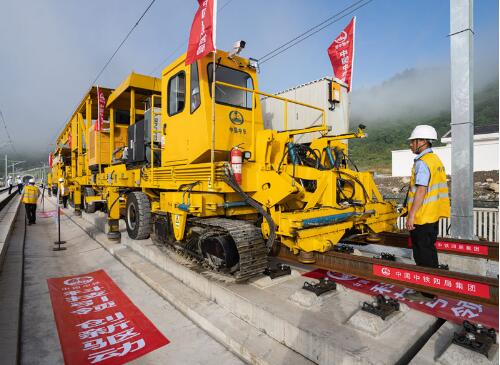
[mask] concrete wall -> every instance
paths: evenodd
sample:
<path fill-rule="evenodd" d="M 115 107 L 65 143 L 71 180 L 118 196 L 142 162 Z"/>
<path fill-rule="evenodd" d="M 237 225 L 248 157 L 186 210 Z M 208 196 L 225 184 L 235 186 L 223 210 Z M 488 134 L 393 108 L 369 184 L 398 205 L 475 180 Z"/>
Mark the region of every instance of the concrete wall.
<path fill-rule="evenodd" d="M 493 139 L 475 138 L 474 145 L 474 152 L 473 171 L 484 171 L 499 170 L 499 149 L 498 138 L 491 140 Z M 396 150 L 392 152 L 392 176 L 410 176 L 413 164 L 413 160 L 415 156 L 410 150 Z M 439 156 L 443 163 L 447 174 L 451 174 L 451 144 L 441 147 L 434 147 L 433 151 Z"/>
<path fill-rule="evenodd" d="M 279 96 L 309 104 L 324 109 L 326 113 L 326 122 L 332 129 L 329 134 L 340 134 L 348 132 L 349 124 L 349 97 L 346 87 L 342 86 L 341 91 L 340 103 L 337 103 L 333 111 L 329 110 L 330 105 L 328 101 L 328 86 L 330 79 L 325 77 L 321 79 L 280 92 L 275 94 Z M 289 103 L 288 108 L 288 129 L 297 129 L 321 125 L 321 112 L 295 104 Z M 261 102 L 263 111 L 264 123 L 265 128 L 277 130 L 279 131 L 284 130 L 284 115 L 285 113 L 284 102 L 271 98 L 262 98 Z M 307 134 L 297 136 L 295 140 L 298 142 L 309 142 L 313 138 L 320 137 L 319 133 Z"/>

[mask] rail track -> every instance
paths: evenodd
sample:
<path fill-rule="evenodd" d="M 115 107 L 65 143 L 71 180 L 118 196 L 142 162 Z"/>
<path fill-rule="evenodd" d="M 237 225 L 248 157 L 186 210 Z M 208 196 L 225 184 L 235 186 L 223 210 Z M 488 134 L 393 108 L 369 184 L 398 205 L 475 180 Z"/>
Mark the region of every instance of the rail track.
<path fill-rule="evenodd" d="M 499 242 L 481 241 L 476 241 L 438 237 L 436 244 L 438 252 L 455 255 L 487 259 L 497 261 L 499 260 Z M 369 236 L 360 236 L 349 238 L 342 242 L 346 244 L 354 244 L 358 245 L 371 244 L 400 248 L 411 248 L 410 238 L 408 233 L 400 233 L 385 232 L 377 234 L 378 240 L 375 241 L 371 240 Z"/>
<path fill-rule="evenodd" d="M 7 196 L 0 200 L 0 210 L 2 210 L 13 198 L 17 193 L 17 186 L 14 191 L 9 195 L 8 193 Z M 1 194 L 8 191 L 9 188 L 4 188 L 0 189 L 0 194 Z"/>
<path fill-rule="evenodd" d="M 325 253 L 314 253 L 315 264 L 306 265 L 314 269 L 318 268 L 357 276 L 365 279 L 382 281 L 387 283 L 398 284 L 412 289 L 474 303 L 497 307 L 499 302 L 498 278 L 494 278 L 468 274 L 442 269 L 429 268 L 377 258 L 355 255 L 346 251 L 330 251 Z M 439 251 L 457 255 L 485 258 L 498 261 L 498 242 L 459 240 L 444 238 L 439 238 L 436 245 Z M 347 244 L 373 244 L 403 248 L 410 248 L 408 240 L 408 234 L 390 233 L 382 233 L 379 242 L 368 241 L 364 236 L 347 239 L 343 242 Z M 294 254 L 285 246 L 281 246 L 277 255 L 278 259 L 289 263 L 302 265 Z"/>

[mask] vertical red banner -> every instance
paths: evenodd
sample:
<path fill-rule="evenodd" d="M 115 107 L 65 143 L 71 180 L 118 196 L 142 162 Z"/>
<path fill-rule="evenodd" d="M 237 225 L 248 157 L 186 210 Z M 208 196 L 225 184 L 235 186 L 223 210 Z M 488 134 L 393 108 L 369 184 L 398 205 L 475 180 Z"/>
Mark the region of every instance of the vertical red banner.
<path fill-rule="evenodd" d="M 335 77 L 346 83 L 349 91 L 351 90 L 354 53 L 355 27 L 356 19 L 355 16 L 328 48 L 328 54 L 331 61 Z"/>
<path fill-rule="evenodd" d="M 169 343 L 168 339 L 162 335 L 143 313 L 138 309 L 103 270 L 76 276 L 47 279 L 47 281 L 65 364 L 70 365 L 96 364 L 109 365 L 121 365 L 148 353 Z"/>
<path fill-rule="evenodd" d="M 216 25 L 216 20 L 217 0 L 198 0 L 199 6 L 192 23 L 188 45 L 188 47 L 185 64 L 188 65 L 203 57 L 209 53 L 215 51 Z"/>
<path fill-rule="evenodd" d="M 48 164 L 49 162 L 49 167 L 52 168 L 53 162 L 53 154 L 51 153 L 49 153 Z"/>
<path fill-rule="evenodd" d="M 102 129 L 103 124 L 104 120 L 104 115 L 106 104 L 106 100 L 103 93 L 101 89 L 97 86 L 97 96 L 98 112 L 96 122 L 94 126 L 94 130 L 97 131 L 101 131 Z"/>

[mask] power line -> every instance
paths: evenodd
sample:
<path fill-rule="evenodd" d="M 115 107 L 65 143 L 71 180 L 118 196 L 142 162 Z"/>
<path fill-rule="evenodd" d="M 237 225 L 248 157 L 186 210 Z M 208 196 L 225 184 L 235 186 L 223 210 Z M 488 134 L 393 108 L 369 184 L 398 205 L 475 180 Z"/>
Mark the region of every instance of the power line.
<path fill-rule="evenodd" d="M 90 85 L 91 88 L 96 82 L 111 62 L 120 49 L 147 13 L 155 2 L 157 0 L 152 0 L 146 8 L 142 14 L 129 31 L 110 57 L 101 69 L 95 78 Z M 62 128 L 72 116 L 73 110 L 68 117 L 58 129 L 58 130 Z M 77 105 L 72 109 L 75 109 Z"/>
<path fill-rule="evenodd" d="M 6 132 L 7 138 L 8 136 L 9 143 L 11 146 L 14 152 L 17 153 L 15 146 L 9 133 L 7 127 L 4 117 L 3 113 L 0 109 L 0 115 Z"/>
<path fill-rule="evenodd" d="M 164 60 L 159 63 L 156 67 L 149 72 L 149 74 L 153 74 L 157 72 L 166 62 L 170 60 L 170 58 L 176 54 L 179 50 L 187 45 L 188 39 L 185 39 L 185 40 L 178 44 L 174 51 L 173 51 L 167 56 L 166 56 Z M 219 6 L 217 12 L 219 13 L 232 2 L 235 0 L 227 0 L 223 5 Z"/>
<path fill-rule="evenodd" d="M 104 71 L 110 63 L 122 46 L 127 40 L 131 34 L 138 25 L 149 10 L 152 6 L 156 0 L 152 0 L 150 4 L 148 6 L 144 11 L 140 17 L 130 30 L 111 56 L 101 70 L 97 75 L 91 85 L 94 85 Z"/>
<path fill-rule="evenodd" d="M 317 33 L 331 25 L 337 22 L 361 8 L 367 5 L 374 0 L 361 0 L 354 3 L 320 23 L 297 36 L 281 45 L 275 49 L 267 53 L 259 59 L 259 65 L 261 65 L 275 57 L 281 54 L 292 47 L 302 42 Z"/>

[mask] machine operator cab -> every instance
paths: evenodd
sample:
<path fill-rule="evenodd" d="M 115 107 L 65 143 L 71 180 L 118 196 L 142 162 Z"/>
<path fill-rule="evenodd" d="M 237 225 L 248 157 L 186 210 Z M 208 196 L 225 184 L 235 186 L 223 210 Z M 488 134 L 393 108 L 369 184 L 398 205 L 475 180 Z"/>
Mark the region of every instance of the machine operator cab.
<path fill-rule="evenodd" d="M 213 53 L 187 66 L 185 64 L 186 53 L 165 69 L 162 74 L 162 125 L 165 136 L 165 142 L 162 151 L 162 162 L 163 166 L 210 162 L 212 139 L 212 101 Z M 249 60 L 217 49 L 215 71 L 216 82 L 234 85 L 234 87 L 216 83 L 215 90 L 215 161 L 227 161 L 231 149 L 238 145 L 247 150 L 252 144 L 252 134 L 264 129 L 259 96 L 241 88 L 252 90 L 258 89 L 255 66 Z M 252 109 L 252 96 L 255 100 Z"/>

